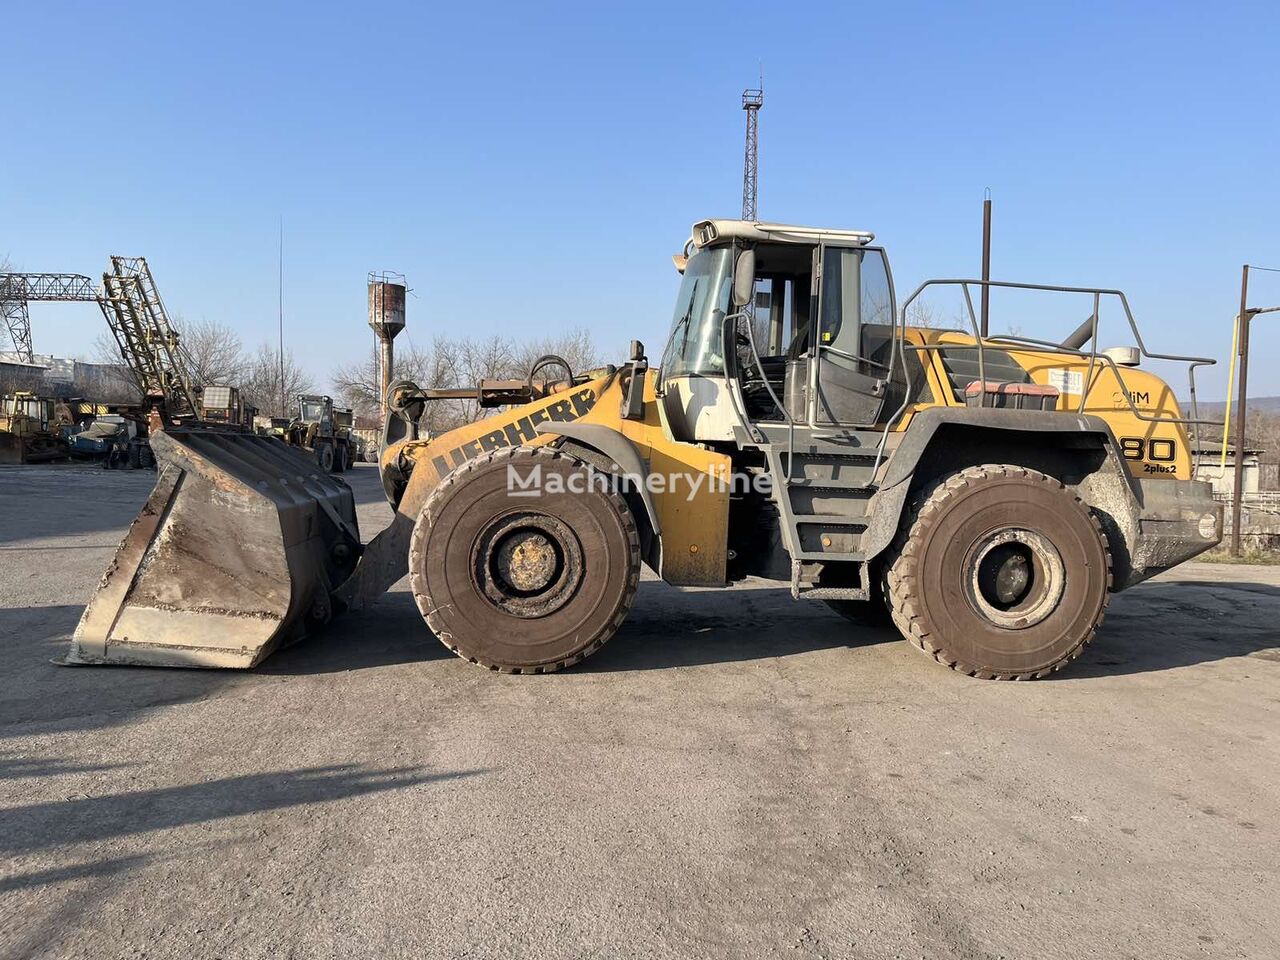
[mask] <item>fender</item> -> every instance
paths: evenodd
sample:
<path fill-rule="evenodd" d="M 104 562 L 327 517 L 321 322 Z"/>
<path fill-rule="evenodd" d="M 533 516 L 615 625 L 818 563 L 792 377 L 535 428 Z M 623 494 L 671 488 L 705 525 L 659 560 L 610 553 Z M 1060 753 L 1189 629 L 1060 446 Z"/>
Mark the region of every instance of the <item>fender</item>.
<path fill-rule="evenodd" d="M 630 440 L 617 430 L 605 425 L 573 422 L 549 422 L 539 424 L 535 427 L 536 433 L 570 438 L 596 450 L 617 464 L 625 478 L 633 478 L 633 483 L 643 503 L 655 538 L 660 537 L 661 532 L 657 512 L 651 494 L 644 480 L 649 471 L 643 459 Z"/>
<path fill-rule="evenodd" d="M 881 553 L 895 537 L 918 468 L 945 438 L 937 436 L 944 427 L 958 428 L 995 439 L 1013 440 L 1017 434 L 1055 434 L 1053 445 L 1021 444 L 1022 450 L 1031 453 L 1029 460 L 1072 451 L 1101 455 L 1101 460 L 1077 486 L 1106 487 L 1088 492 L 1077 490 L 1092 505 L 1104 500 L 1111 519 L 1106 524 L 1123 578 L 1128 574 L 1128 544 L 1133 540 L 1141 507 L 1139 492 L 1117 453 L 1115 439 L 1107 423 L 1101 417 L 1052 411 L 1009 410 L 992 408 L 930 408 L 915 414 L 890 458 L 869 513 L 872 519 L 862 540 L 869 559 Z M 954 458 L 957 469 L 978 462 L 970 451 L 959 450 Z"/>
<path fill-rule="evenodd" d="M 1076 434 L 1082 438 L 1081 447 L 1101 445 L 1109 447 L 1114 457 L 1115 442 L 1109 426 L 1102 418 L 1094 415 L 1070 414 L 1054 411 L 1035 411 L 988 408 L 950 408 L 938 407 L 924 410 L 914 415 L 901 442 L 893 453 L 881 486 L 882 490 L 896 485 L 912 477 L 918 464 L 940 427 L 951 424 L 1000 431 L 1031 433 Z"/>

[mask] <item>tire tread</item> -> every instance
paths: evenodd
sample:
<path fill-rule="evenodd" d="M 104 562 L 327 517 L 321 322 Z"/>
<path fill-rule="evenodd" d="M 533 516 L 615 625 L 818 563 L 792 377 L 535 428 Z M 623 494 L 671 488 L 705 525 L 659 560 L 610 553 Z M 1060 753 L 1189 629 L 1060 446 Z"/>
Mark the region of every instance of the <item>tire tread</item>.
<path fill-rule="evenodd" d="M 922 489 L 911 501 L 907 515 L 882 564 L 883 591 L 888 600 L 891 619 L 904 638 L 939 663 L 961 673 L 981 679 L 1012 680 L 1041 679 L 1057 671 L 1078 657 L 1094 638 L 1105 616 L 1113 584 L 1112 555 L 1102 526 L 1093 512 L 1059 480 L 1032 469 L 1010 464 L 984 464 L 968 467 L 940 478 Z M 919 585 L 915 570 L 921 548 L 922 532 L 939 516 L 950 499 L 977 484 L 1001 477 L 1014 478 L 1045 485 L 1070 497 L 1089 519 L 1101 543 L 1106 565 L 1106 590 L 1098 615 L 1085 635 L 1055 663 L 1038 671 L 1004 673 L 987 670 L 959 661 L 930 630 L 919 606 Z"/>
<path fill-rule="evenodd" d="M 566 452 L 552 447 L 521 447 L 504 448 L 487 453 L 468 461 L 451 472 L 439 484 L 426 501 L 419 521 L 415 523 L 410 542 L 409 561 L 412 591 L 418 608 L 428 626 L 440 641 L 458 657 L 498 673 L 513 674 L 552 673 L 578 663 L 603 647 L 613 636 L 629 614 L 639 587 L 640 571 L 640 540 L 636 523 L 623 497 L 611 489 L 605 495 L 620 518 L 627 539 L 629 573 L 625 589 L 617 607 L 601 632 L 586 646 L 573 655 L 549 663 L 527 666 L 498 663 L 463 651 L 456 639 L 446 628 L 430 595 L 423 571 L 428 534 L 434 523 L 435 515 L 454 490 L 469 481 L 476 472 L 490 464 L 507 460 L 568 460 L 581 469 L 593 471 L 590 465 Z"/>

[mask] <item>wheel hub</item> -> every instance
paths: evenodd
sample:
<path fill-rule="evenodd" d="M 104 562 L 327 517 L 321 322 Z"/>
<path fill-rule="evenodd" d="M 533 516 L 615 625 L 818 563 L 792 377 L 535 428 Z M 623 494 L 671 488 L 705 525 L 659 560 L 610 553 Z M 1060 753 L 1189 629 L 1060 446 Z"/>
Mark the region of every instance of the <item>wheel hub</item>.
<path fill-rule="evenodd" d="M 527 593 L 537 592 L 545 588 L 553 579 L 558 563 L 557 553 L 553 544 L 544 533 L 534 530 L 517 530 L 505 536 L 498 547 L 495 558 L 495 569 L 501 579 L 515 591 Z"/>
<path fill-rule="evenodd" d="M 583 551 L 572 530 L 558 518 L 534 512 L 523 512 L 499 518 L 482 531 L 473 554 L 473 578 L 482 595 L 492 604 L 505 612 L 525 618 L 546 616 L 563 606 L 576 592 L 583 578 Z"/>
<path fill-rule="evenodd" d="M 994 625 L 1010 629 L 1023 629 L 1041 622 L 1057 608 L 1065 590 L 1065 569 L 1060 554 L 1049 540 L 1035 531 L 1018 528 L 1006 528 L 989 533 L 976 542 L 967 555 L 964 580 L 968 600 L 973 610 Z"/>

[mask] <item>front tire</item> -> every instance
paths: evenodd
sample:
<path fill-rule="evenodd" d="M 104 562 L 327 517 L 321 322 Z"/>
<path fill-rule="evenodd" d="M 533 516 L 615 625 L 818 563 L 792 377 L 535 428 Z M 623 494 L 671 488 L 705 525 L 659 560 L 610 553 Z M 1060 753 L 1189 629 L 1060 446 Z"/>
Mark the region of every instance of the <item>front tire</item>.
<path fill-rule="evenodd" d="M 885 589 L 894 623 L 905 638 L 940 662 L 960 672 L 986 679 L 1030 679 L 1044 677 L 1079 656 L 1103 619 L 1112 583 L 1109 547 L 1099 523 L 1080 500 L 1059 481 L 1036 471 L 1012 465 L 986 464 L 945 476 L 921 496 L 894 545 L 885 573 Z"/>
<path fill-rule="evenodd" d="M 335 456 L 332 444 L 326 443 L 322 443 L 317 445 L 315 453 L 317 462 L 321 470 L 327 473 L 332 473 L 334 468 Z"/>
<path fill-rule="evenodd" d="M 560 450 L 521 447 L 498 450 L 469 462 L 446 477 L 428 499 L 414 526 L 409 556 L 412 590 L 420 612 L 437 638 L 461 657 L 496 671 L 511 673 L 546 673 L 572 665 L 596 651 L 613 636 L 632 606 L 640 578 L 640 544 L 636 524 L 623 497 L 599 482 L 605 476 Z M 511 478 L 526 484 L 536 474 L 541 481 L 521 489 Z"/>

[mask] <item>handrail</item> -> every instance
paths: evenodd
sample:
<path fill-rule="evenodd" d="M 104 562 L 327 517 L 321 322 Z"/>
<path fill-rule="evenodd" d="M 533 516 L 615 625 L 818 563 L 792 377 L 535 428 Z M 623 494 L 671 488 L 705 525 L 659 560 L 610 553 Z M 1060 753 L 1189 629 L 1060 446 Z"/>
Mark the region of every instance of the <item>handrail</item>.
<path fill-rule="evenodd" d="M 1122 387 L 1124 380 L 1114 359 L 1098 350 L 1098 335 L 1101 296 L 1114 296 L 1119 299 L 1141 355 L 1150 359 L 1187 363 L 1189 388 L 1193 417 L 1150 416 L 1138 410 L 1127 390 L 1121 390 L 1130 411 L 1137 419 L 1149 422 L 1169 422 L 1190 426 L 1193 445 L 1196 438 L 1195 427 L 1201 425 L 1217 425 L 1218 421 L 1200 420 L 1196 404 L 1195 367 L 1216 364 L 1213 358 L 1156 353 L 1147 349 L 1124 293 L 1117 289 L 954 278 L 924 280 L 904 301 L 900 310 L 900 333 L 903 350 L 927 351 L 940 349 L 944 344 L 907 344 L 905 338 L 907 308 L 930 286 L 957 285 L 961 287 L 966 301 L 974 342 L 979 354 L 979 381 L 985 383 L 985 349 L 987 341 L 998 341 L 1029 344 L 1050 352 L 1079 357 L 1088 357 L 1090 362 L 1077 413 L 1083 414 L 1088 393 L 1094 381 L 1094 372 L 1099 362 L 1112 370 Z M 1094 302 L 1088 351 L 1066 347 L 1061 344 L 1017 335 L 981 336 L 969 289 L 971 283 L 980 286 L 1093 295 Z M 903 403 L 886 422 L 884 437 L 905 412 L 910 402 L 909 366 L 904 364 L 904 372 L 908 378 L 908 390 Z M 985 405 L 985 390 L 979 390 L 980 403 Z"/>
<path fill-rule="evenodd" d="M 751 349 L 753 358 L 761 375 L 761 379 L 771 399 L 786 420 L 788 427 L 788 444 L 787 463 L 782 479 L 784 488 L 789 486 L 791 469 L 794 458 L 794 437 L 795 427 L 794 420 L 782 401 L 777 396 L 765 373 L 754 338 L 753 323 L 743 324 L 746 330 L 748 342 Z M 752 431 L 753 427 L 744 408 L 741 419 L 748 431 Z M 744 311 L 725 318 L 725 326 L 727 331 L 729 319 L 747 315 Z M 728 370 L 728 352 L 726 348 L 726 370 Z M 764 436 L 757 430 L 758 436 Z"/>
<path fill-rule="evenodd" d="M 957 278 L 935 278 L 923 282 L 904 300 L 891 320 L 889 364 L 883 364 L 858 357 L 850 357 L 888 370 L 889 379 L 901 358 L 905 389 L 902 404 L 885 419 L 871 476 L 878 474 L 890 432 L 912 404 L 913 389 L 911 364 L 906 363 L 906 352 L 936 351 L 947 345 L 936 343 L 911 344 L 906 339 L 908 309 L 928 287 L 948 285 L 960 286 L 965 300 L 974 346 L 978 352 L 978 382 L 986 384 L 985 350 L 992 341 L 1030 345 L 1047 352 L 1088 359 L 1089 363 L 1076 414 L 1085 414 L 1086 401 L 1100 368 L 1109 369 L 1122 387 L 1120 391 L 1131 414 L 1140 421 L 1172 423 L 1188 427 L 1193 448 L 1197 439 L 1196 426 L 1218 426 L 1218 421 L 1200 419 L 1195 382 L 1195 368 L 1217 364 L 1213 358 L 1153 352 L 1147 347 L 1124 293 L 1120 289 Z M 1048 292 L 1093 295 L 1093 310 L 1090 320 L 1089 350 L 1076 349 L 1051 341 L 1009 334 L 981 337 L 970 285 Z M 1141 356 L 1147 358 L 1188 364 L 1188 385 L 1192 416 L 1149 414 L 1138 409 L 1127 389 L 1120 367 L 1113 358 L 1100 351 L 1098 335 L 1102 296 L 1114 296 L 1119 300 Z M 782 479 L 785 486 L 790 480 L 790 464 L 794 451 L 795 420 L 765 375 L 751 325 L 745 324 L 747 339 L 768 395 L 788 425 L 788 466 Z M 824 348 L 846 357 L 845 351 L 818 344 L 815 359 Z M 986 407 L 986 389 L 979 391 L 979 406 Z"/>

